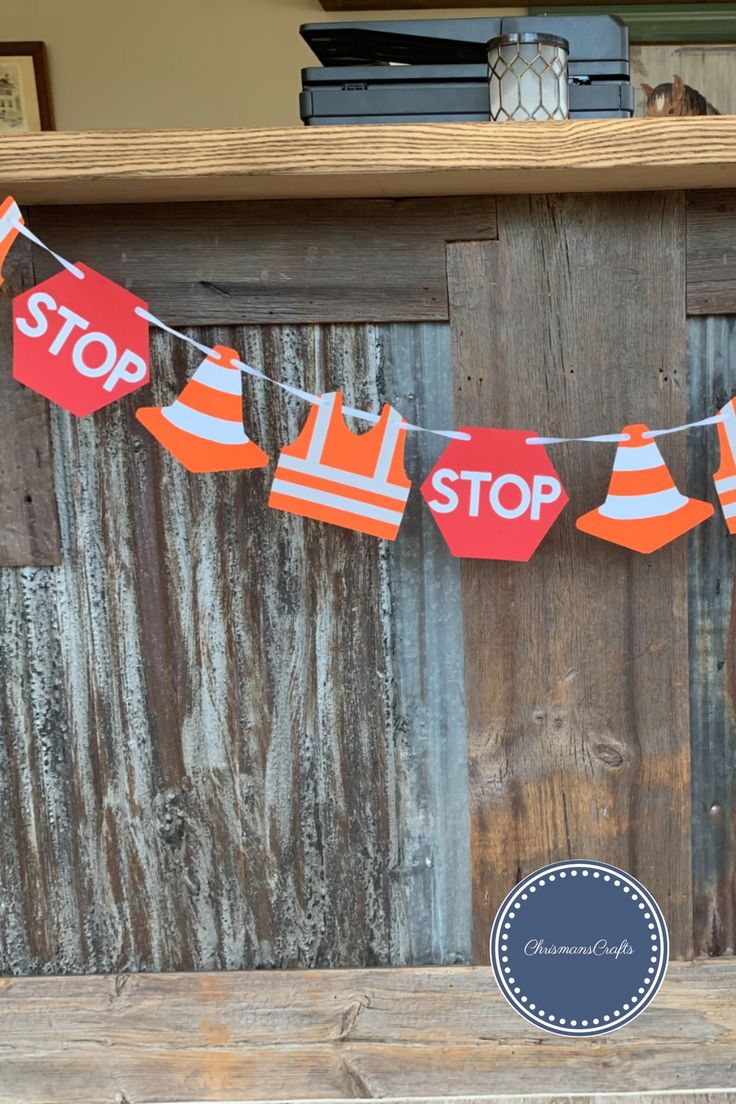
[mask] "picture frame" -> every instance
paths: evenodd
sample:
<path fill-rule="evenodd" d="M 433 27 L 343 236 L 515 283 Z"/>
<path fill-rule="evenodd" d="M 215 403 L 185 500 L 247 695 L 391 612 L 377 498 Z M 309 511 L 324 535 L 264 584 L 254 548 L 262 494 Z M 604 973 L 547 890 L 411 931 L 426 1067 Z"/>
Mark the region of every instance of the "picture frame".
<path fill-rule="evenodd" d="M 530 15 L 612 14 L 629 26 L 631 49 L 631 81 L 636 91 L 635 115 L 660 117 L 674 115 L 736 114 L 736 11 L 719 3 L 694 4 L 653 4 L 632 6 L 616 3 L 599 5 L 536 5 L 529 8 Z"/>
<path fill-rule="evenodd" d="M 45 43 L 40 41 L 0 42 L 0 137 L 5 134 L 55 130 Z"/>

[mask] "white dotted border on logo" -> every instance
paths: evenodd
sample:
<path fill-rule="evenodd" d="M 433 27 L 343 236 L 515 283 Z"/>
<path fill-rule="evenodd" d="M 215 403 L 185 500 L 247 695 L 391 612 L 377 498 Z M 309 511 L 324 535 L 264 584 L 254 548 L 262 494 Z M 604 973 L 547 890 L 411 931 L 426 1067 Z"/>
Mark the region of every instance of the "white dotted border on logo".
<path fill-rule="evenodd" d="M 564 1034 L 595 1034 L 615 1030 L 635 1017 L 644 1009 L 660 986 L 666 972 L 668 953 L 668 936 L 660 918 L 659 910 L 649 904 L 650 895 L 644 896 L 643 887 L 623 871 L 616 868 L 590 862 L 559 863 L 542 868 L 518 885 L 507 897 L 498 913 L 492 934 L 491 957 L 496 978 L 503 994 L 511 1005 L 525 1017 L 552 1031 Z M 523 993 L 513 976 L 508 957 L 508 937 L 514 919 L 523 907 L 523 903 L 549 883 L 577 876 L 599 879 L 626 894 L 642 913 L 650 934 L 651 945 L 648 965 L 637 991 L 618 1007 L 604 1014 L 588 1019 L 566 1019 L 539 1007 Z"/>

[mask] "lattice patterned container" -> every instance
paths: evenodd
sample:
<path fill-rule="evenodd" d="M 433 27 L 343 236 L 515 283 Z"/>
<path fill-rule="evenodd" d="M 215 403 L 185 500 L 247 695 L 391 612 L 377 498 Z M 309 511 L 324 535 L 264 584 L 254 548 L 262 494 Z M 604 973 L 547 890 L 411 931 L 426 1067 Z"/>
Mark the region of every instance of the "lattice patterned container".
<path fill-rule="evenodd" d="M 568 67 L 569 42 L 563 38 L 551 34 L 535 33 L 511 33 L 490 39 L 487 45 L 489 66 L 490 118 L 495 121 L 565 119 L 569 118 Z"/>

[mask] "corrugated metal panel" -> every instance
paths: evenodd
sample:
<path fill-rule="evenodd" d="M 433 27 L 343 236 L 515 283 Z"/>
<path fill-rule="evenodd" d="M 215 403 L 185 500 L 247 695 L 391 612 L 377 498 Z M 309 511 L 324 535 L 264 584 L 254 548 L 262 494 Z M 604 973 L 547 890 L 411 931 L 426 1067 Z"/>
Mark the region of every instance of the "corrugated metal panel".
<path fill-rule="evenodd" d="M 80 422 L 53 411 L 55 473 L 64 559 L 59 568 L 0 571 L 0 805 L 0 970 L 13 973 L 391 964 L 466 960 L 469 952 L 467 810 L 457 571 L 425 513 L 412 501 L 406 531 L 393 546 L 267 509 L 267 472 L 191 477 L 133 421 L 134 399 Z M 406 414 L 448 422 L 450 398 L 446 326 L 308 327 L 200 331 L 204 341 L 236 345 L 252 363 L 319 391 L 345 383 L 349 401 L 372 406 L 401 394 Z M 248 387 L 245 424 L 270 455 L 295 435 L 304 416 L 304 405 L 254 381 Z M 153 402 L 169 402 L 197 361 L 197 353 L 155 334 Z M 408 470 L 417 477 L 433 443 L 420 439 Z M 425 380 L 426 393 L 409 400 L 410 380 Z"/>

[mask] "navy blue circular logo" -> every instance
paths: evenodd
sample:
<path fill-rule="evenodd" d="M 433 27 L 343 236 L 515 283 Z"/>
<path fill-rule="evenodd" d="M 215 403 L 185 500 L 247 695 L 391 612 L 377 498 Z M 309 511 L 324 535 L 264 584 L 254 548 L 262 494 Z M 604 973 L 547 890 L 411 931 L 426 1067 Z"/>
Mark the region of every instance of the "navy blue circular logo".
<path fill-rule="evenodd" d="M 540 1028 L 565 1036 L 592 1036 L 616 1030 L 639 1015 L 651 1001 L 663 981 L 667 967 L 669 947 L 667 929 L 661 910 L 647 889 L 626 872 L 598 861 L 568 861 L 548 865 L 525 878 L 509 893 L 498 912 L 491 932 L 491 963 L 500 991 L 517 1012 Z"/>

